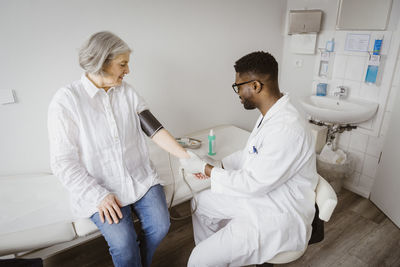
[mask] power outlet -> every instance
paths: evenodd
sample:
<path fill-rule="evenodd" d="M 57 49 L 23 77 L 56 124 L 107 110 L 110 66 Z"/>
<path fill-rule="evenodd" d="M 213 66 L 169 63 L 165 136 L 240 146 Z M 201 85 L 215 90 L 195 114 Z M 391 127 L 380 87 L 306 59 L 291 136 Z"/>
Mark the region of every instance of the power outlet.
<path fill-rule="evenodd" d="M 301 59 L 296 59 L 294 63 L 294 66 L 298 68 L 301 68 L 303 65 L 303 60 Z"/>
<path fill-rule="evenodd" d="M 1 91 L 0 89 L 0 104 L 8 104 L 15 103 L 15 99 L 13 90 L 9 89 L 4 90 L 3 88 Z"/>

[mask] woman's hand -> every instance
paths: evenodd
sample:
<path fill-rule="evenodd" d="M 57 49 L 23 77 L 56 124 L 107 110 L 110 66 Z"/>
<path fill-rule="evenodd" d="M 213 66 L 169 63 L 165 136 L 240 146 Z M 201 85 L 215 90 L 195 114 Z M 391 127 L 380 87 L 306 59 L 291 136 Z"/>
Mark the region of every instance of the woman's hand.
<path fill-rule="evenodd" d="M 102 223 L 104 223 L 106 218 L 109 224 L 115 223 L 119 223 L 119 219 L 122 219 L 123 217 L 120 207 L 122 207 L 122 204 L 114 194 L 108 194 L 102 201 L 99 205 L 98 207 L 100 219 Z"/>

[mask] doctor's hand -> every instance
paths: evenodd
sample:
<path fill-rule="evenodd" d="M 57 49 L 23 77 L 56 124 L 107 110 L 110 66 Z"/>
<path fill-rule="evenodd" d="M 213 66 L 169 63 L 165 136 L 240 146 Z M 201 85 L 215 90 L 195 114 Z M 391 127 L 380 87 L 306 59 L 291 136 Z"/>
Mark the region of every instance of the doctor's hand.
<path fill-rule="evenodd" d="M 204 175 L 206 174 L 201 173 L 197 173 L 193 175 L 198 179 L 201 179 L 202 180 L 210 178 L 211 177 Z"/>
<path fill-rule="evenodd" d="M 120 207 L 122 207 L 122 204 L 117 197 L 113 194 L 108 194 L 102 201 L 99 205 L 98 207 L 100 219 L 102 223 L 104 223 L 106 218 L 109 224 L 115 223 L 119 223 L 119 219 L 122 219 L 123 216 Z"/>
<path fill-rule="evenodd" d="M 190 158 L 188 159 L 180 159 L 180 163 L 183 168 L 188 172 L 197 174 L 198 173 L 204 173 L 205 166 L 207 163 L 201 159 L 194 153 L 188 150 L 189 151 L 187 151 L 190 156 Z"/>

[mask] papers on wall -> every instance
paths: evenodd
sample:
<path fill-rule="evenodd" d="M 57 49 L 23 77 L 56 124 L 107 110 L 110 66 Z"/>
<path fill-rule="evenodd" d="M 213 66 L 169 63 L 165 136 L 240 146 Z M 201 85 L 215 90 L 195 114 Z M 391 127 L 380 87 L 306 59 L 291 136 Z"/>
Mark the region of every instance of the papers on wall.
<path fill-rule="evenodd" d="M 291 35 L 291 51 L 292 53 L 301 54 L 315 54 L 315 50 L 316 44 L 317 34 L 315 33 L 311 33 L 309 34 L 295 34 Z"/>
<path fill-rule="evenodd" d="M 368 34 L 357 34 L 349 33 L 346 35 L 345 48 L 343 48 L 347 51 L 365 52 L 368 51 L 369 45 L 370 35 Z"/>

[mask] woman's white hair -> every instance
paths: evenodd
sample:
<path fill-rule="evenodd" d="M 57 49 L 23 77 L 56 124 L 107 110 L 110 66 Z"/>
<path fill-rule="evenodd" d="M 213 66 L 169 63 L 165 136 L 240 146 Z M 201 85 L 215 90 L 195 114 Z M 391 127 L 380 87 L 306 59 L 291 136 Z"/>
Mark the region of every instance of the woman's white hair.
<path fill-rule="evenodd" d="M 104 76 L 106 74 L 103 70 L 106 65 L 114 58 L 118 55 L 126 53 L 132 51 L 129 47 L 124 41 L 114 34 L 110 32 L 106 31 L 102 31 L 94 34 L 87 40 L 81 48 L 79 52 L 79 63 L 82 68 L 88 73 L 100 75 Z"/>

